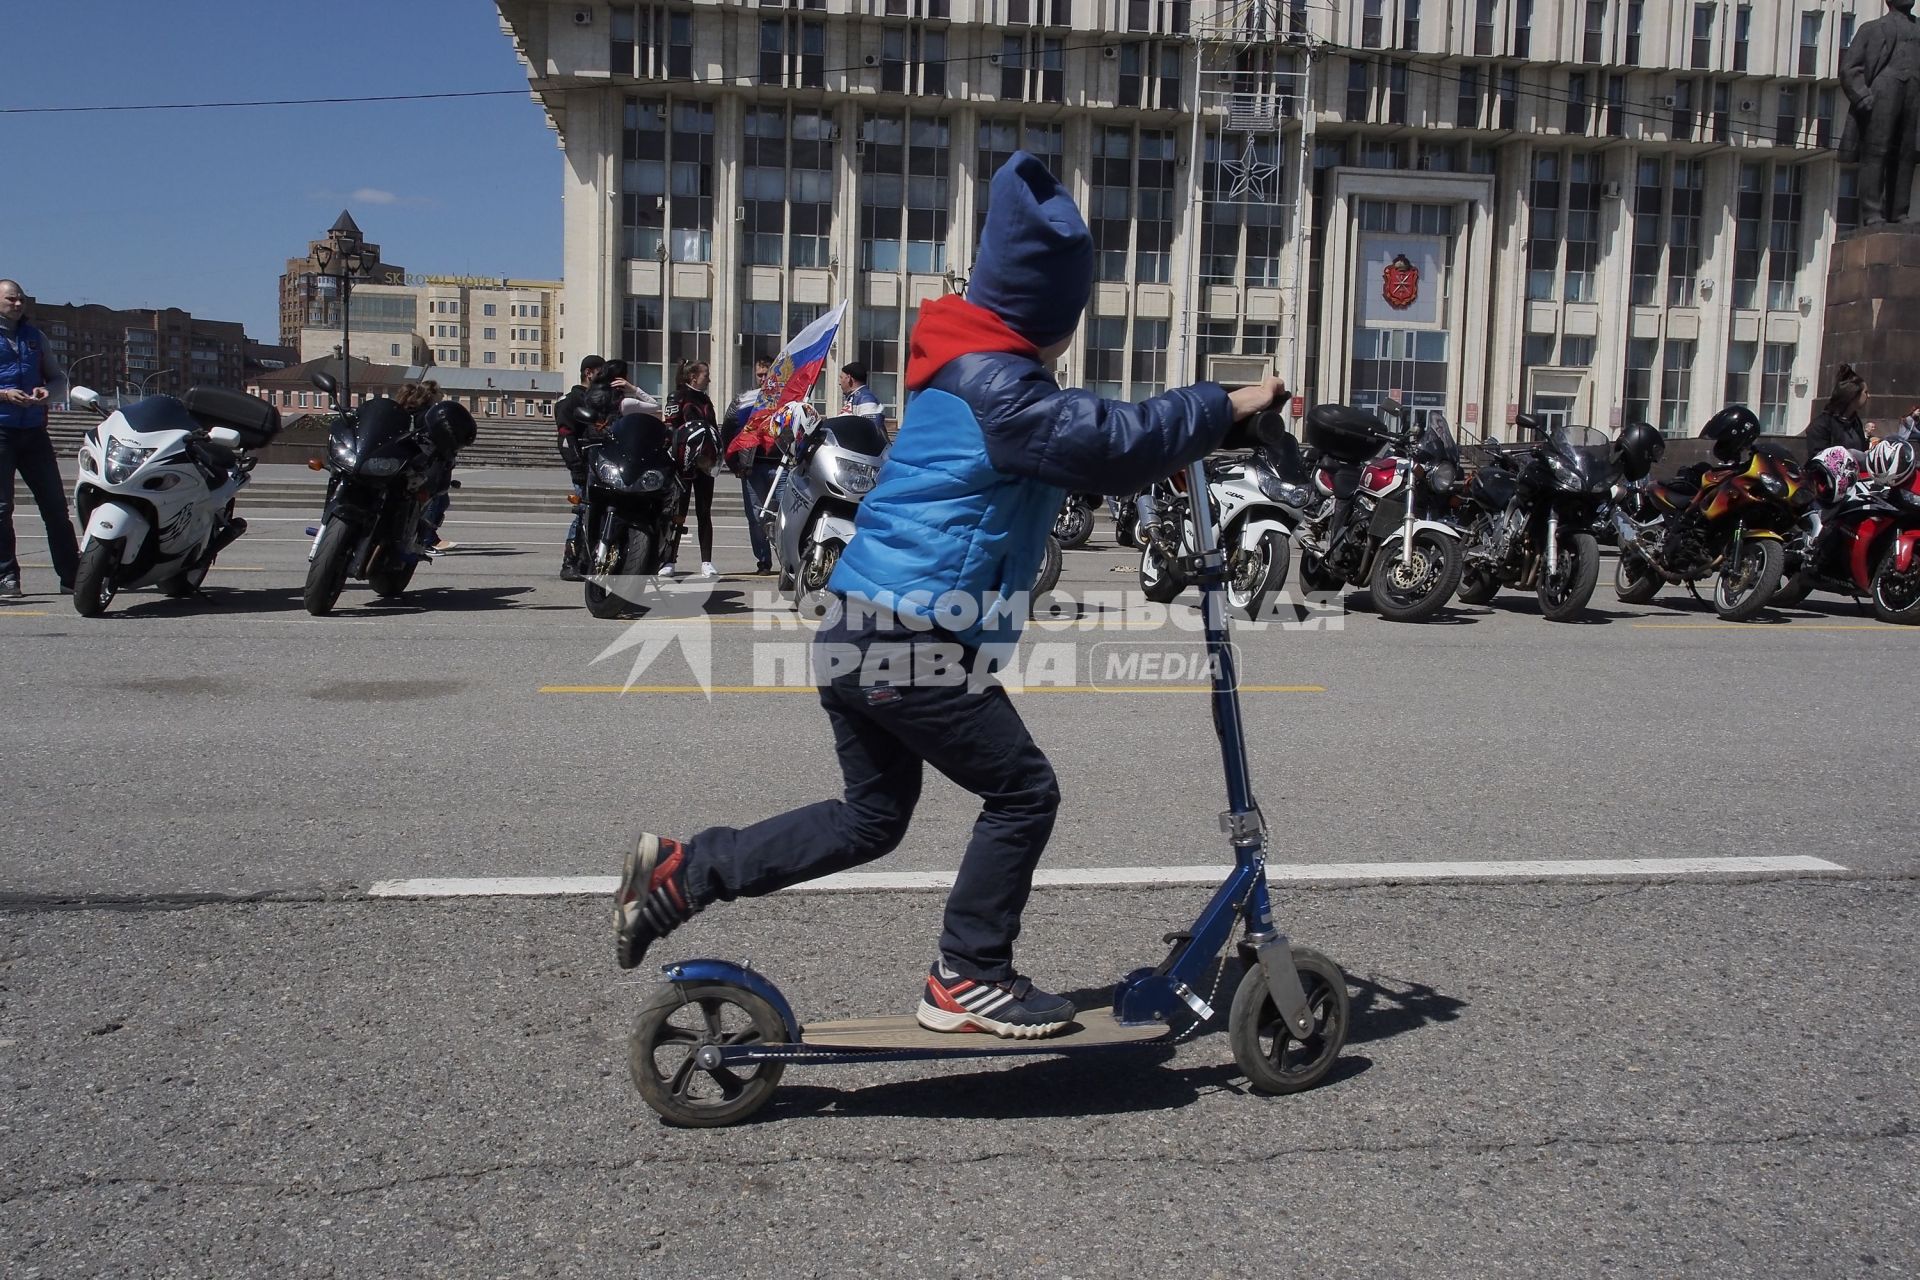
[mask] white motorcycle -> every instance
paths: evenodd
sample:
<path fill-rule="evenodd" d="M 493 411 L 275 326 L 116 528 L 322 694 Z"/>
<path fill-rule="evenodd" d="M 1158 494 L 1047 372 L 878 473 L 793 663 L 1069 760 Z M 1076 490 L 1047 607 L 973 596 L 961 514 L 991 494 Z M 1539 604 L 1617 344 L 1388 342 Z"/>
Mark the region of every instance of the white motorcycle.
<path fill-rule="evenodd" d="M 246 522 L 233 516 L 234 496 L 247 482 L 255 461 L 248 453 L 269 443 L 282 426 L 279 411 L 262 400 L 222 388 L 194 388 L 182 399 L 155 395 L 110 411 L 92 389 L 73 388 L 68 400 L 100 415 L 105 421 L 85 434 L 80 447 L 75 507 L 84 530 L 72 598 L 80 616 L 99 616 L 119 591 L 157 585 L 166 596 L 187 597 L 198 591 L 219 552 L 245 531 Z"/>
<path fill-rule="evenodd" d="M 1228 556 L 1228 604 L 1251 620 L 1258 620 L 1270 596 L 1285 584 L 1290 565 L 1290 540 L 1315 496 L 1305 481 L 1306 471 L 1299 458 L 1297 442 L 1282 426 L 1268 425 L 1262 435 L 1262 443 L 1247 455 L 1208 460 L 1209 496 L 1216 523 L 1216 543 Z M 1164 603 L 1177 597 L 1192 580 L 1185 567 L 1198 553 L 1198 543 L 1185 492 L 1183 471 L 1139 499 L 1142 538 L 1141 587 L 1147 598 Z"/>

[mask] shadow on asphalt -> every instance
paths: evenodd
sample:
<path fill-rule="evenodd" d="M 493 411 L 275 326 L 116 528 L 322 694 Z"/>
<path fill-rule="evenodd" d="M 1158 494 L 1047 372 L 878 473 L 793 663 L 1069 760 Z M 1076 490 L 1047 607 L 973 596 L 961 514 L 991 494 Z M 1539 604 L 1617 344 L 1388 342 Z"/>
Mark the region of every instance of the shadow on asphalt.
<path fill-rule="evenodd" d="M 336 617 L 369 617 L 445 612 L 505 611 L 520 608 L 513 598 L 534 591 L 531 586 L 427 587 L 410 590 L 396 600 L 385 600 L 373 595 L 363 587 L 350 584 L 331 614 Z M 103 618 L 177 617 L 194 614 L 233 615 L 305 612 L 301 590 L 297 587 L 233 588 L 221 586 L 208 589 L 199 596 L 181 599 L 142 595 L 117 598 Z"/>

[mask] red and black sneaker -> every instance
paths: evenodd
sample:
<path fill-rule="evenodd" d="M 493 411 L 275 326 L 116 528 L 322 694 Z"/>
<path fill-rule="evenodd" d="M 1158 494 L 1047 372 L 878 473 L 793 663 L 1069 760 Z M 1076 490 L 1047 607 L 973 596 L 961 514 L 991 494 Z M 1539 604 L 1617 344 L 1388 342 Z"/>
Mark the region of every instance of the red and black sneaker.
<path fill-rule="evenodd" d="M 932 966 L 916 1016 L 921 1027 L 940 1032 L 985 1032 L 1005 1038 L 1040 1038 L 1056 1034 L 1073 1024 L 1076 1007 L 1065 998 L 1038 990 L 1023 976 L 990 983 L 961 977 L 940 960 Z"/>
<path fill-rule="evenodd" d="M 699 909 L 691 904 L 683 884 L 685 849 L 678 841 L 644 832 L 626 858 L 616 898 L 617 956 L 620 967 L 628 970 L 638 965 L 650 945 L 696 914 Z"/>

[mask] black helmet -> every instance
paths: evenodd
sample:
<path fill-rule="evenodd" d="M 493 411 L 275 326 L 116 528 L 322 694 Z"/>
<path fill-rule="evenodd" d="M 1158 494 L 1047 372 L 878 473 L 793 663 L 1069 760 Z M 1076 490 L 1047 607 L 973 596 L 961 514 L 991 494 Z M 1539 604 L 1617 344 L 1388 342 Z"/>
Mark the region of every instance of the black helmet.
<path fill-rule="evenodd" d="M 466 448 L 472 444 L 477 435 L 477 424 L 469 411 L 460 403 L 450 400 L 439 400 L 425 410 L 422 420 L 438 446 L 444 440 L 455 450 Z"/>
<path fill-rule="evenodd" d="M 1761 425 L 1756 415 L 1744 405 L 1732 405 L 1717 413 L 1701 432 L 1702 438 L 1712 442 L 1712 452 L 1717 460 L 1728 463 L 1736 462 L 1744 455 L 1761 433 Z"/>
<path fill-rule="evenodd" d="M 1628 480 L 1639 480 L 1647 476 L 1664 455 L 1667 439 L 1656 429 L 1645 421 L 1626 426 L 1616 443 L 1621 455 L 1623 472 Z"/>

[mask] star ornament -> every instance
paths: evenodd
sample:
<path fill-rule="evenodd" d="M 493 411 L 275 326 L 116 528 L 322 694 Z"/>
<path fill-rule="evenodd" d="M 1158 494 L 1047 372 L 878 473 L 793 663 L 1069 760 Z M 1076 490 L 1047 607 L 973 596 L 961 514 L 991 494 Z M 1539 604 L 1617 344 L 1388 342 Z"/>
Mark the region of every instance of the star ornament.
<path fill-rule="evenodd" d="M 677 644 L 696 682 L 708 699 L 712 700 L 712 625 L 705 607 L 714 589 L 706 580 L 663 581 L 651 575 L 595 575 L 592 582 L 636 607 L 641 616 L 625 628 L 622 634 L 591 661 L 595 664 L 631 651 L 632 657 L 622 692 L 630 692 L 656 660 Z"/>
<path fill-rule="evenodd" d="M 1254 137 L 1247 135 L 1244 150 L 1240 157 L 1226 161 L 1223 167 L 1230 181 L 1228 199 L 1272 200 L 1276 195 L 1270 188 L 1279 172 L 1279 165 L 1261 158 Z"/>

